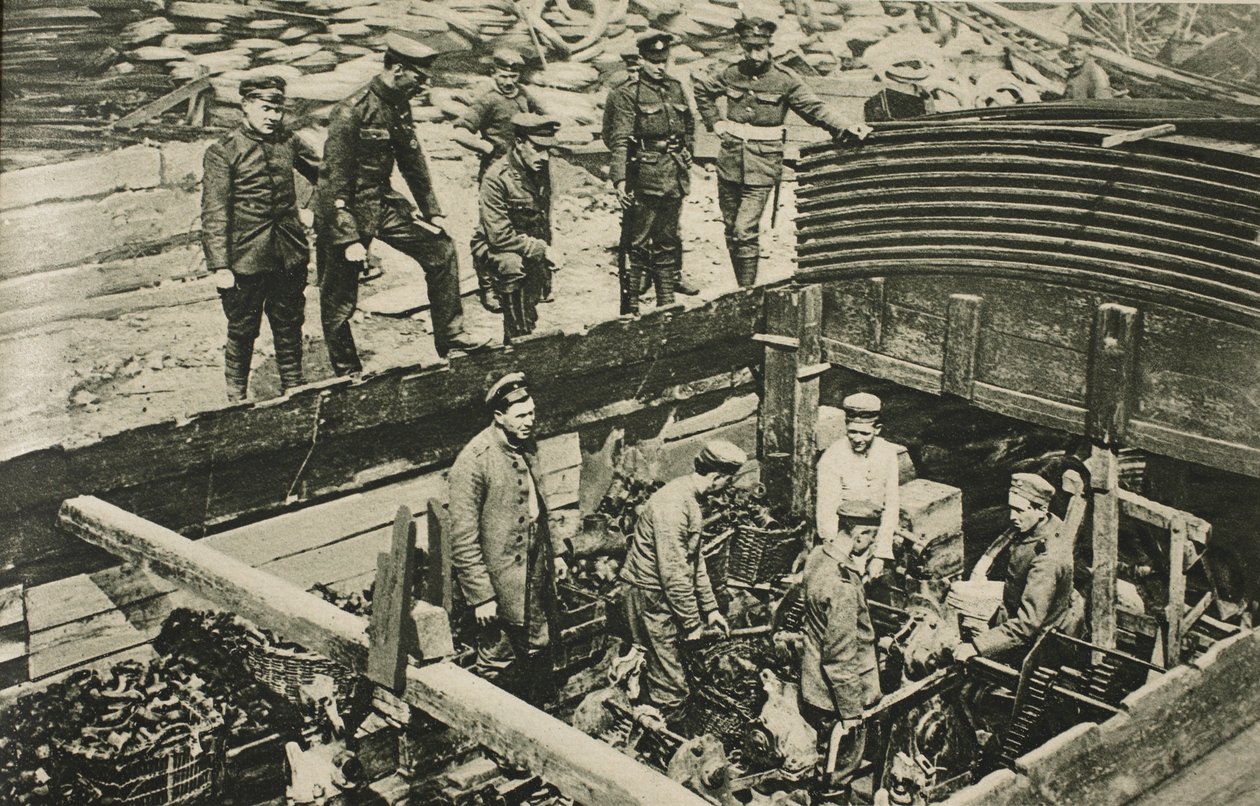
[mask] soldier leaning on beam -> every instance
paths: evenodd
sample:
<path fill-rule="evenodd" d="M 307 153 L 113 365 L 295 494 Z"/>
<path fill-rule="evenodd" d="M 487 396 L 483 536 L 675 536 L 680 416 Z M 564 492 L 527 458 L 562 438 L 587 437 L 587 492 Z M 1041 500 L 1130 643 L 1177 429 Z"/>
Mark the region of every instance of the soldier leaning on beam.
<path fill-rule="evenodd" d="M 694 121 L 681 83 L 665 74 L 672 35 L 650 31 L 637 39 L 641 59 L 639 77 L 611 93 L 607 102 L 611 107 L 608 141 L 612 156 L 610 178 L 629 223 L 623 222 L 630 249 L 627 269 L 621 276 L 621 314 L 638 312 L 639 277 L 645 274 L 655 279 L 657 307 L 673 304 L 681 277 L 681 243 L 679 231 L 682 202 L 690 188 L 690 169 L 694 144 Z"/>
<path fill-rule="evenodd" d="M 314 184 L 317 177 L 318 157 L 311 148 L 283 127 L 285 80 L 269 76 L 241 81 L 243 124 L 211 145 L 205 153 L 202 204 L 202 240 L 209 270 L 214 273 L 228 324 L 225 351 L 225 374 L 228 400 L 235 402 L 246 399 L 252 354 L 264 311 L 272 329 L 281 388 L 286 391 L 302 383 L 302 331 L 309 250 L 297 207 L 293 176 L 295 168 Z"/>
<path fill-rule="evenodd" d="M 473 260 L 489 281 L 498 300 L 504 320 L 504 344 L 532 332 L 537 320 L 536 307 L 545 289 L 545 278 L 561 266 L 560 258 L 551 245 L 549 156 L 559 124 L 557 120 L 530 113 L 519 113 L 512 118 L 514 139 L 506 154 L 489 169 L 482 181 L 479 198 L 479 221 L 471 243 Z"/>
<path fill-rule="evenodd" d="M 527 64 L 523 55 L 511 48 L 501 47 L 492 52 L 493 85 L 476 97 L 466 110 L 454 123 L 453 140 L 479 156 L 478 181 L 479 185 L 490 166 L 507 152 L 513 138 L 511 119 L 521 112 L 541 114 L 541 108 L 519 83 Z M 479 288 L 481 303 L 488 311 L 498 312 L 499 308 L 493 297 L 493 289 L 489 278 L 482 273 L 479 266 L 475 266 L 478 270 Z M 546 296 L 550 297 L 550 283 L 546 282 Z"/>
<path fill-rule="evenodd" d="M 724 224 L 727 245 L 738 284 L 745 287 L 755 285 L 758 267 L 760 220 L 773 189 L 781 179 L 785 140 L 784 120 L 789 109 L 814 126 L 824 128 L 837 138 L 847 132 L 861 138 L 871 131 L 865 124 L 847 122 L 821 102 L 794 71 L 771 61 L 770 41 L 777 25 L 760 17 L 743 18 L 735 25 L 744 54 L 740 61 L 717 66 L 712 73 L 694 75 L 696 104 L 705 129 L 719 134 L 721 143 L 717 164 L 719 205 Z M 727 105 L 724 119 L 720 114 L 716 101 L 725 95 Z"/>
<path fill-rule="evenodd" d="M 383 70 L 368 85 L 337 104 L 331 115 L 316 200 L 317 259 L 320 277 L 322 325 L 331 363 L 337 375 L 357 374 L 363 370 L 349 325 L 357 304 L 360 267 L 371 242 L 377 238 L 417 261 L 424 271 L 432 317 L 435 346 L 441 357 L 453 349 L 474 350 L 488 346 L 488 340 L 474 338 L 465 332 L 459 285 L 459 270 L 454 244 L 442 227 L 444 220 L 416 134 L 409 99 L 423 90 L 431 64 L 439 52 L 408 37 L 393 33 L 387 35 Z M 429 227 L 416 223 L 416 209 L 390 187 L 391 174 L 396 163 Z"/>

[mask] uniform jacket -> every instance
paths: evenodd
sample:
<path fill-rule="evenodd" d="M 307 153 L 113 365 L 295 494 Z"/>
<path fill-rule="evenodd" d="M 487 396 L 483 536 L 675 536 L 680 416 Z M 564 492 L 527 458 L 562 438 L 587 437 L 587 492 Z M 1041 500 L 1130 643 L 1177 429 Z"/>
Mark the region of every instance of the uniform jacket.
<path fill-rule="evenodd" d="M 1060 535 L 1062 523 L 1058 517 L 1050 515 L 1027 536 L 1017 536 L 1010 546 L 1002 607 L 998 615 L 998 625 L 978 634 L 972 641 L 980 655 L 989 656 L 1009 650 L 1029 646 L 1043 629 L 1060 625 L 1074 634 L 1079 616 L 1074 607 L 1073 560 L 1071 540 Z"/>
<path fill-rule="evenodd" d="M 614 94 L 623 91 L 626 86 L 631 83 L 629 75 L 624 73 L 620 79 L 611 81 L 609 92 L 606 97 L 603 112 L 600 137 L 603 144 L 611 150 L 611 141 L 613 114 L 616 104 L 614 100 Z"/>
<path fill-rule="evenodd" d="M 473 607 L 497 598 L 499 617 L 512 624 L 524 624 L 527 599 L 535 603 L 552 592 L 529 589 L 527 570 L 530 550 L 540 551 L 550 558 L 553 553 L 547 525 L 547 509 L 537 482 L 535 449 L 515 450 L 496 426 L 491 425 L 474 437 L 459 454 L 448 476 L 452 535 L 452 565 L 467 603 Z M 532 477 L 539 516 L 534 522 L 529 501 Z M 555 581 L 549 577 L 545 583 L 549 588 Z"/>
<path fill-rule="evenodd" d="M 758 126 L 779 126 L 783 124 L 788 110 L 792 110 L 809 124 L 823 128 L 835 136 L 850 124 L 825 105 L 793 70 L 772 62 L 761 74 L 752 73 L 742 60 L 716 68 L 712 73 L 695 75 L 694 80 L 697 109 L 707 130 L 712 131 L 721 116 L 716 101 L 726 96 L 726 120 Z M 717 162 L 718 178 L 748 186 L 766 186 L 775 184 L 781 176 L 784 147 L 782 139 L 775 141 L 745 140 L 730 136 L 723 136 Z"/>
<path fill-rule="evenodd" d="M 1111 86 L 1109 77 L 1104 69 L 1091 59 L 1069 70 L 1065 84 L 1064 99 L 1075 99 L 1114 98 L 1115 94 Z"/>
<path fill-rule="evenodd" d="M 853 569 L 825 544 L 813 549 L 806 559 L 802 584 L 804 607 L 802 622 L 804 641 L 801 674 L 801 694 L 806 702 L 817 708 L 836 713 L 843 718 L 859 717 L 865 707 L 878 701 L 880 694 L 874 632 L 859 572 Z"/>
<path fill-rule="evenodd" d="M 816 521 L 819 534 L 826 540 L 834 536 L 837 529 L 837 508 L 843 500 L 864 499 L 883 506 L 881 521 L 874 547 L 873 556 L 889 559 L 893 558 L 892 549 L 900 514 L 899 493 L 900 475 L 896 448 L 881 437 L 875 437 L 866 455 L 855 454 L 847 437 L 841 437 L 823 452 L 817 467 L 817 488 Z"/>
<path fill-rule="evenodd" d="M 323 169 L 317 195 L 317 225 L 333 246 L 371 239 L 378 230 L 385 205 L 392 205 L 409 218 L 413 209 L 405 198 L 391 189 L 391 175 L 396 163 L 423 215 L 428 219 L 442 214 L 434 192 L 428 168 L 416 136 L 409 101 L 405 93 L 386 87 L 378 75 L 365 87 L 338 103 L 331 114 L 324 152 Z M 345 209 L 337 210 L 333 203 L 339 199 L 345 202 Z"/>
<path fill-rule="evenodd" d="M 473 235 L 472 248 L 475 253 L 482 249 L 494 253 L 513 252 L 531 260 L 541 259 L 551 239 L 550 220 L 551 186 L 547 169 L 536 173 L 526 166 L 514 148 L 490 167 L 482 181 L 479 199 L 479 221 Z"/>
<path fill-rule="evenodd" d="M 306 237 L 298 216 L 293 174 L 295 168 L 314 183 L 317 177 L 318 156 L 302 140 L 285 129 L 268 138 L 243 124 L 211 144 L 205 154 L 201 212 L 203 246 L 209 271 L 228 269 L 240 274 L 258 274 L 307 264 L 309 252 Z"/>
<path fill-rule="evenodd" d="M 492 164 L 507 152 L 514 138 L 511 118 L 520 112 L 541 113 L 541 109 L 522 87 L 511 97 L 506 96 L 496 86 L 492 86 L 475 98 L 464 113 L 453 124 L 479 135 L 492 144 L 495 150 L 489 155 L 482 158 L 483 169 Z"/>
<path fill-rule="evenodd" d="M 610 177 L 614 183 L 625 181 L 628 189 L 649 196 L 684 197 L 689 191 L 690 161 L 694 148 L 694 120 L 681 82 L 667 76 L 656 82 L 641 73 L 638 80 L 629 82 L 610 93 L 606 102 L 609 107 L 608 142 L 611 153 Z"/>
<path fill-rule="evenodd" d="M 663 592 L 683 635 L 703 626 L 702 617 L 719 609 L 700 549 L 703 520 L 693 476 L 689 474 L 666 483 L 649 498 L 640 514 L 620 578 L 643 589 Z"/>

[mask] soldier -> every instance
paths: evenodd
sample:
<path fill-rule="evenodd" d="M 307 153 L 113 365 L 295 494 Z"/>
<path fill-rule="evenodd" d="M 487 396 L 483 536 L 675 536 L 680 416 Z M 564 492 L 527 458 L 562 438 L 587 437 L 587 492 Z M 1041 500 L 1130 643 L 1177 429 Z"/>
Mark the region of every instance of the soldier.
<path fill-rule="evenodd" d="M 478 626 L 476 671 L 535 704 L 545 699 L 549 672 L 544 662 L 550 639 L 549 620 L 555 609 L 555 583 L 568 575 L 567 565 L 554 549 L 548 529 L 547 507 L 538 483 L 537 448 L 533 433 L 536 410 L 524 374 L 516 372 L 504 376 L 487 391 L 485 401 L 494 421 L 470 441 L 459 454 L 449 475 L 452 565 L 464 599 L 472 609 Z"/>
<path fill-rule="evenodd" d="M 639 77 L 609 95 L 610 114 L 609 137 L 612 158 L 610 174 L 616 194 L 627 218 L 623 220 L 624 243 L 629 244 L 629 258 L 621 275 L 621 314 L 638 313 L 640 276 L 654 278 L 657 307 L 673 304 L 681 279 L 681 243 L 678 224 L 683 200 L 690 188 L 690 169 L 694 147 L 694 121 L 681 83 L 664 73 L 673 36 L 659 32 L 647 32 L 637 40 L 641 60 Z M 695 293 L 689 285 L 685 291 Z"/>
<path fill-rule="evenodd" d="M 760 221 L 768 199 L 781 178 L 785 138 L 784 119 L 789 108 L 810 124 L 826 129 L 837 137 L 847 132 L 861 138 L 871 131 L 864 123 L 847 123 L 825 106 L 791 69 L 771 62 L 770 39 L 777 25 L 760 17 L 742 18 L 735 27 L 745 56 L 740 61 L 718 66 L 712 74 L 695 76 L 695 101 L 705 129 L 719 134 L 721 143 L 717 164 L 719 205 L 724 223 L 727 246 L 738 283 L 744 287 L 755 285 L 758 267 Z M 726 117 L 721 119 L 716 100 L 726 95 Z"/>
<path fill-rule="evenodd" d="M 522 54 L 512 48 L 500 47 L 492 52 L 493 85 L 476 98 L 454 124 L 453 141 L 479 155 L 478 184 L 482 181 L 486 172 L 493 163 L 506 153 L 513 138 L 511 119 L 520 112 L 541 113 L 541 109 L 531 96 L 520 86 L 519 80 L 526 67 L 526 61 Z M 494 292 L 490 278 L 482 273 L 480 264 L 475 263 L 478 273 L 480 299 L 483 307 L 492 312 L 499 312 L 499 308 L 493 297 Z M 549 294 L 550 282 L 546 286 Z"/>
<path fill-rule="evenodd" d="M 1007 575 L 1003 588 L 1002 605 L 995 618 L 995 625 L 954 649 L 954 658 L 961 661 L 977 654 L 986 657 L 1001 657 L 1016 660 L 1024 655 L 1043 632 L 1056 627 L 1069 635 L 1077 634 L 1083 619 L 1083 600 L 1073 586 L 1074 565 L 1072 539 L 1061 534 L 1062 521 L 1048 510 L 1055 487 L 1039 475 L 1027 473 L 1012 474 L 1008 497 L 1011 525 L 985 554 L 992 557 L 1008 546 Z"/>
<path fill-rule="evenodd" d="M 637 80 L 640 73 L 640 61 L 637 47 L 621 53 L 621 57 L 625 66 L 624 74 L 616 74 L 610 81 L 609 93 L 605 100 L 601 130 L 601 142 L 611 150 L 611 133 L 614 104 L 612 94 Z"/>
<path fill-rule="evenodd" d="M 478 271 L 489 279 L 503 314 L 505 344 L 532 332 L 537 320 L 536 307 L 544 289 L 544 278 L 560 266 L 560 258 L 551 245 L 550 213 L 551 187 L 548 170 L 550 148 L 555 145 L 555 134 L 560 124 L 556 120 L 532 113 L 519 113 L 512 118 L 515 141 L 506 154 L 489 169 L 480 186 L 479 222 L 472 238 L 473 261 L 480 266 Z"/>
<path fill-rule="evenodd" d="M 871 501 L 881 512 L 879 525 L 870 554 L 865 554 L 865 544 L 857 545 L 856 558 L 866 562 L 865 572 L 870 577 L 878 577 L 893 558 L 893 545 L 900 515 L 898 458 L 895 448 L 880 436 L 882 403 L 876 395 L 866 393 L 848 395 L 842 402 L 845 415 L 846 437 L 836 441 L 823 452 L 817 467 L 817 530 L 825 542 L 833 538 L 837 531 L 836 508 L 842 501 L 853 498 Z"/>
<path fill-rule="evenodd" d="M 726 488 L 747 458 L 743 451 L 729 442 L 717 440 L 707 443 L 694 461 L 694 472 L 666 483 L 643 504 L 621 573 L 623 601 L 633 641 L 644 649 L 646 656 L 644 684 L 646 699 L 669 719 L 688 696 L 688 686 L 679 655 L 681 640 L 699 640 L 706 624 L 725 633 L 729 628 L 719 609 L 700 549 L 703 520 L 699 497 Z"/>
<path fill-rule="evenodd" d="M 873 502 L 847 499 L 834 512 L 839 527 L 809 553 L 803 570 L 802 597 L 805 606 L 801 625 L 804 635 L 800 678 L 801 714 L 818 732 L 820 751 L 825 763 L 815 789 L 816 803 L 848 803 L 847 778 L 857 767 L 863 756 L 866 734 L 862 711 L 880 699 L 874 632 L 863 587 L 861 567 L 853 562 L 852 554 L 855 544 L 869 543 L 880 521 L 879 508 Z"/>
<path fill-rule="evenodd" d="M 209 271 L 213 271 L 228 324 L 225 351 L 225 372 L 228 400 L 235 403 L 246 399 L 252 354 L 265 310 L 272 331 L 282 391 L 302 384 L 302 332 L 309 247 L 298 214 L 293 175 L 295 168 L 314 183 L 319 159 L 312 149 L 283 126 L 286 81 L 279 77 L 267 76 L 242 80 L 240 89 L 244 123 L 212 144 L 205 153 L 202 204 L 202 241 Z"/>
<path fill-rule="evenodd" d="M 435 347 L 443 358 L 451 349 L 476 350 L 488 347 L 488 339 L 475 339 L 465 332 L 459 289 L 459 271 L 454 244 L 443 228 L 444 220 L 415 131 L 408 99 L 421 92 L 436 51 L 408 37 L 393 33 L 387 35 L 383 69 L 368 85 L 337 104 L 331 114 L 317 199 L 317 255 L 320 277 L 322 323 L 331 364 L 338 376 L 362 372 L 349 321 L 357 305 L 359 274 L 372 240 L 379 239 L 417 261 L 424 270 L 432 314 Z M 420 212 L 389 186 L 395 163 L 410 189 Z"/>
<path fill-rule="evenodd" d="M 1088 34 L 1073 32 L 1069 34 L 1069 44 L 1062 54 L 1069 67 L 1063 95 L 1064 99 L 1110 99 L 1116 97 L 1107 73 L 1095 60 L 1091 51 L 1091 46 L 1099 44 L 1097 40 Z"/>

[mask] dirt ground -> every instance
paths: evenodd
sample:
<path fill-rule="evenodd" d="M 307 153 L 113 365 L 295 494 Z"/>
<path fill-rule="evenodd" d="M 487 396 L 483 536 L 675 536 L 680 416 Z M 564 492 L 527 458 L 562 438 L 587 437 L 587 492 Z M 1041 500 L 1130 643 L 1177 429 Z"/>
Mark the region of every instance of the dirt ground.
<path fill-rule="evenodd" d="M 225 406 L 222 348 L 226 322 L 216 299 L 128 314 L 112 320 L 86 319 L 61 322 L 0 341 L 0 366 L 10 380 L 0 392 L 1 456 L 12 456 L 56 443 L 72 444 L 130 428 Z M 540 328 L 580 328 L 618 315 L 616 261 L 619 221 L 607 180 L 559 157 L 553 161 L 553 227 L 555 240 L 566 255 L 566 265 L 554 278 L 555 302 L 540 306 Z M 737 287 L 725 253 L 712 167 L 697 165 L 683 214 L 684 274 L 703 290 L 699 297 L 678 297 L 689 306 Z M 476 223 L 476 162 L 449 140 L 449 124 L 422 124 L 421 135 L 454 238 L 460 249 L 466 291 L 473 287 L 467 244 Z M 437 361 L 427 309 L 411 315 L 391 316 L 359 312 L 353 329 L 367 371 Z M 381 248 L 383 276 L 361 288 L 361 307 L 370 307 L 376 294 L 388 301 L 423 297 L 423 270 L 400 254 Z M 792 185 L 784 183 L 778 226 L 763 235 L 762 283 L 790 275 L 794 250 Z M 305 368 L 308 382 L 331 377 L 320 329 L 317 289 L 307 288 Z M 270 334 L 266 324 L 256 345 L 250 400 L 270 399 L 279 393 Z M 482 309 L 473 294 L 464 297 L 468 329 L 500 339 L 501 318 Z M 170 252 L 171 260 L 200 261 L 197 247 Z M 598 160 L 590 168 L 597 173 L 607 170 Z"/>

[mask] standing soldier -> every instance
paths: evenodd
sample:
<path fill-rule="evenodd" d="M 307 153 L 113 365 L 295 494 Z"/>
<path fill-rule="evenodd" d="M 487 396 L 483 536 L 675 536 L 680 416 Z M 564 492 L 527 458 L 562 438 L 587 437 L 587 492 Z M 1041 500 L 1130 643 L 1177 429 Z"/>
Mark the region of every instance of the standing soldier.
<path fill-rule="evenodd" d="M 1012 474 L 1008 497 L 1011 524 L 985 554 L 992 558 L 1009 546 L 1001 606 L 995 619 L 996 624 L 954 650 L 955 660 L 965 660 L 972 656 L 1021 658 L 1043 632 L 1056 627 L 1074 637 L 1083 622 L 1083 600 L 1074 588 L 1073 537 L 1062 534 L 1062 521 L 1048 510 L 1055 487 L 1039 475 L 1027 473 Z"/>
<path fill-rule="evenodd" d="M 672 304 L 680 283 L 681 251 L 679 220 L 683 198 L 689 193 L 694 134 L 694 121 L 681 83 L 664 73 L 673 36 L 664 32 L 648 32 L 637 40 L 641 60 L 639 77 L 611 93 L 607 102 L 611 107 L 608 139 L 612 156 L 611 177 L 617 197 L 629 221 L 623 221 L 624 242 L 629 244 L 629 258 L 621 275 L 621 314 L 638 313 L 640 277 L 645 275 L 654 278 L 657 307 Z"/>
<path fill-rule="evenodd" d="M 302 332 L 309 247 L 298 214 L 293 176 L 295 168 L 314 183 L 319 159 L 307 145 L 283 126 L 286 81 L 279 77 L 267 76 L 243 80 L 240 89 L 244 119 L 242 125 L 213 143 L 205 152 L 202 203 L 202 241 L 209 271 L 213 271 L 228 324 L 225 351 L 225 373 L 228 400 L 235 403 L 246 399 L 252 354 L 264 311 L 271 326 L 282 391 L 302 384 Z"/>
<path fill-rule="evenodd" d="M 880 436 L 882 403 L 876 395 L 866 393 L 848 395 L 842 402 L 845 418 L 846 435 L 827 448 L 818 461 L 816 520 L 818 532 L 826 543 L 837 531 L 836 507 L 846 499 L 859 499 L 872 502 L 880 511 L 880 524 L 870 555 L 865 555 L 865 545 L 860 545 L 858 553 L 868 563 L 865 570 L 870 577 L 879 577 L 886 563 L 893 559 L 893 546 L 900 515 L 899 492 L 900 473 L 896 448 Z"/>
<path fill-rule="evenodd" d="M 826 129 L 836 138 L 848 131 L 860 139 L 871 131 L 864 123 L 847 123 L 821 102 L 794 71 L 771 61 L 770 40 L 777 25 L 760 17 L 742 18 L 735 27 L 745 56 L 740 61 L 717 67 L 713 74 L 695 76 L 696 104 L 706 130 L 719 134 L 721 145 L 717 162 L 719 207 L 723 218 L 727 245 L 738 284 L 745 287 L 755 285 L 758 267 L 760 221 L 767 202 L 781 180 L 785 141 L 784 119 L 789 108 L 810 124 Z M 724 95 L 727 100 L 725 119 L 721 118 L 716 101 Z"/>
<path fill-rule="evenodd" d="M 454 123 L 453 141 L 479 155 L 478 183 L 481 182 L 490 166 L 507 152 L 513 136 L 511 119 L 520 112 L 541 113 L 540 107 L 518 82 L 527 64 L 522 54 L 511 48 L 503 47 L 495 49 L 492 55 L 493 85 L 476 98 L 463 114 Z M 483 273 L 481 265 L 476 265 L 481 303 L 488 311 L 499 312 L 493 298 L 493 290 L 490 278 Z M 549 296 L 550 282 L 546 282 L 546 288 Z"/>
<path fill-rule="evenodd" d="M 538 484 L 537 447 L 534 439 L 535 407 L 523 373 L 506 374 L 488 390 L 485 400 L 494 421 L 463 448 L 450 471 L 449 484 L 453 570 L 465 600 L 472 609 L 478 626 L 476 670 L 535 704 L 545 699 L 549 672 L 543 663 L 550 640 L 548 618 L 555 610 L 555 582 L 568 576 L 567 564 L 553 549 L 549 532 L 546 504 Z"/>
<path fill-rule="evenodd" d="M 409 99 L 423 90 L 436 51 L 408 37 L 393 33 L 387 35 L 383 69 L 368 85 L 337 104 L 331 114 L 317 199 L 317 257 L 320 275 L 322 325 L 331 363 L 337 375 L 357 374 L 363 371 L 349 324 L 357 304 L 359 275 L 371 241 L 378 238 L 417 261 L 424 270 L 432 316 L 435 347 L 443 358 L 451 349 L 476 350 L 488 346 L 488 339 L 475 339 L 465 332 L 456 251 L 453 242 L 443 228 L 444 220 L 415 131 Z M 420 212 L 389 186 L 395 163 L 410 189 Z"/>
<path fill-rule="evenodd" d="M 728 625 L 720 612 L 701 552 L 703 521 L 699 497 L 726 488 L 747 459 L 743 451 L 729 442 L 718 440 L 708 442 L 694 461 L 694 472 L 666 483 L 647 500 L 637 521 L 621 574 L 624 608 L 634 642 L 643 648 L 647 658 L 644 676 L 646 700 L 669 719 L 686 698 L 689 690 L 680 657 L 680 641 L 700 639 L 706 624 L 726 633 Z"/>
<path fill-rule="evenodd" d="M 601 142 L 611 150 L 611 133 L 614 107 L 613 94 L 636 81 L 640 73 L 640 61 L 638 52 L 637 48 L 624 51 L 621 55 L 625 68 L 624 73 L 612 79 L 608 95 L 605 100 L 601 130 Z"/>
<path fill-rule="evenodd" d="M 800 681 L 802 715 L 817 730 L 824 762 L 816 790 L 816 804 L 849 803 L 847 778 L 861 762 L 865 746 L 864 709 L 880 700 L 880 692 L 874 632 L 863 588 L 861 569 L 852 562 L 854 543 L 869 543 L 879 523 L 879 509 L 871 502 L 846 499 L 833 513 L 838 519 L 838 529 L 808 554 L 803 572 L 802 597 L 805 606 L 801 625 L 804 635 Z"/>
<path fill-rule="evenodd" d="M 515 140 L 504 157 L 491 166 L 480 185 L 479 222 L 472 238 L 472 258 L 490 282 L 503 314 L 505 344 L 532 332 L 537 320 L 536 306 L 544 290 L 544 278 L 561 264 L 551 245 L 550 211 L 551 187 L 548 170 L 550 149 L 554 144 L 559 121 L 531 113 L 519 113 L 512 118 Z"/>

